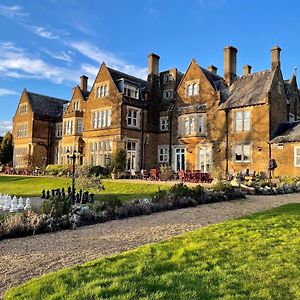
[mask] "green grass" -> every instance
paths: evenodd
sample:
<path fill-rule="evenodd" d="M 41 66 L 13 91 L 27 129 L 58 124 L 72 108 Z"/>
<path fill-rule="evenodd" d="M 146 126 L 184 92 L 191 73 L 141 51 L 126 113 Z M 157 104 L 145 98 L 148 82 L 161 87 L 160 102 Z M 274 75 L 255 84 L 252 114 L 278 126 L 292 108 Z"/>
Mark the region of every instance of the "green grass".
<path fill-rule="evenodd" d="M 71 184 L 71 178 L 49 177 L 38 177 L 16 176 L 0 176 L 0 193 L 8 194 L 19 197 L 33 197 L 40 196 L 43 189 L 48 190 L 55 188 L 63 188 L 67 189 Z M 105 190 L 96 195 L 96 199 L 100 199 L 103 200 L 108 199 L 108 195 L 117 195 L 120 199 L 125 201 L 139 197 L 146 197 L 156 192 L 159 186 L 162 189 L 167 189 L 171 187 L 163 183 L 159 184 L 155 184 L 135 181 L 134 183 L 124 182 L 121 180 L 117 181 L 109 180 L 103 180 Z"/>
<path fill-rule="evenodd" d="M 143 246 L 133 250 L 109 257 L 102 258 L 82 265 L 47 274 L 8 291 L 5 300 L 32 299 L 130 299 L 233 299 L 273 299 L 300 299 L 300 204 L 291 204 L 280 208 L 197 230 L 160 243 Z"/>

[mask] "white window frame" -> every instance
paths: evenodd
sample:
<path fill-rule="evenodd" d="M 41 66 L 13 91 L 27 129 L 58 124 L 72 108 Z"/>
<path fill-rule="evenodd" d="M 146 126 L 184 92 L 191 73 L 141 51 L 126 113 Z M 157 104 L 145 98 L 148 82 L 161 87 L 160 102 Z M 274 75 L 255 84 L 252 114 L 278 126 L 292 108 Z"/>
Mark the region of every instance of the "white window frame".
<path fill-rule="evenodd" d="M 81 119 L 78 119 L 77 122 L 77 132 L 78 134 L 82 134 L 83 132 L 83 123 Z"/>
<path fill-rule="evenodd" d="M 199 81 L 189 81 L 191 82 L 186 82 L 185 89 L 186 87 L 186 96 L 190 97 L 191 96 L 195 96 L 199 95 L 200 88 Z"/>
<path fill-rule="evenodd" d="M 251 163 L 252 159 L 252 144 L 248 143 L 243 143 L 245 144 L 240 143 L 242 144 L 238 144 L 234 145 L 233 150 L 233 161 L 236 163 Z M 241 151 L 241 160 L 237 160 L 236 157 L 236 148 L 239 147 L 240 147 Z M 249 160 L 245 160 L 245 147 L 249 147 L 249 156 L 248 154 Z"/>
<path fill-rule="evenodd" d="M 73 107 L 74 111 L 79 111 L 80 109 L 80 102 L 79 101 L 75 101 L 73 104 Z"/>
<path fill-rule="evenodd" d="M 165 145 L 159 145 L 158 148 L 158 155 L 157 159 L 158 163 L 168 163 L 169 161 L 169 146 Z"/>
<path fill-rule="evenodd" d="M 173 75 L 170 73 L 166 73 L 168 74 L 164 74 L 164 83 L 167 83 L 175 81 L 174 80 Z"/>
<path fill-rule="evenodd" d="M 300 146 L 294 146 L 294 166 L 296 167 L 300 167 Z M 297 158 L 299 159 L 299 163 L 297 163 Z M 299 151 L 299 153 L 296 152 Z"/>
<path fill-rule="evenodd" d="M 167 89 L 169 90 L 164 90 L 163 93 L 163 99 L 172 99 L 173 97 L 173 90 L 171 89 Z"/>
<path fill-rule="evenodd" d="M 74 120 L 65 120 L 64 123 L 64 135 L 72 135 L 74 132 Z"/>
<path fill-rule="evenodd" d="M 22 103 L 21 105 L 20 103 L 19 109 L 19 113 L 22 115 L 27 114 L 27 103 Z"/>
<path fill-rule="evenodd" d="M 63 133 L 63 123 L 56 123 L 56 127 L 55 134 L 56 137 L 62 137 Z"/>
<path fill-rule="evenodd" d="M 191 113 L 193 114 L 189 114 L 181 115 L 178 119 L 179 124 L 178 125 L 178 132 L 179 136 L 195 136 L 199 134 L 205 134 L 206 132 L 206 114 L 204 113 Z"/>
<path fill-rule="evenodd" d="M 107 97 L 109 94 L 109 83 L 107 82 L 103 82 L 98 84 L 97 83 L 96 90 L 96 98 L 100 98 Z"/>
<path fill-rule="evenodd" d="M 136 99 L 139 99 L 139 88 L 133 85 L 130 85 L 126 83 L 125 82 L 124 87 L 123 94 L 128 97 Z"/>
<path fill-rule="evenodd" d="M 140 128 L 140 114 L 141 110 L 136 108 L 131 107 L 127 107 L 127 117 L 126 115 L 127 126 L 131 128 Z"/>
<path fill-rule="evenodd" d="M 111 122 L 112 110 L 108 108 L 109 109 L 94 110 L 90 113 L 92 113 L 91 124 L 92 129 L 107 128 L 108 128 L 111 126 Z"/>
<path fill-rule="evenodd" d="M 163 116 L 161 117 L 160 118 L 160 131 L 168 131 L 169 129 L 169 120 L 168 116 Z"/>
<path fill-rule="evenodd" d="M 19 123 L 21 124 L 17 124 L 17 138 L 21 138 L 29 136 L 28 135 L 28 123 Z"/>
<path fill-rule="evenodd" d="M 126 141 L 126 159 L 127 157 L 126 164 L 126 170 L 128 171 L 132 170 L 132 169 L 136 171 L 138 169 L 139 151 L 139 140 L 129 139 L 127 140 Z M 128 143 L 135 144 L 135 149 L 133 150 L 131 146 L 131 149 L 128 149 Z"/>
<path fill-rule="evenodd" d="M 234 117 L 234 132 L 247 132 L 251 131 L 251 114 L 250 110 L 245 110 L 241 111 L 236 111 Z M 239 119 L 236 117 L 240 116 L 240 118 Z"/>

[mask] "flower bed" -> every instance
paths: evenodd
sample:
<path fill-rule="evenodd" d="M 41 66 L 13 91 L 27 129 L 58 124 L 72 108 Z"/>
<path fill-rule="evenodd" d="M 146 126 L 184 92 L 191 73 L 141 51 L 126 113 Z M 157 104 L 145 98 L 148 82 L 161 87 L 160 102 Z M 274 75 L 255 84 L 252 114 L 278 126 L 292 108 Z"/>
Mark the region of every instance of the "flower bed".
<path fill-rule="evenodd" d="M 65 229 L 76 229 L 77 227 L 111 220 L 120 219 L 150 214 L 163 211 L 184 208 L 204 204 L 245 198 L 245 194 L 238 189 L 226 184 L 220 182 L 210 189 L 205 189 L 201 186 L 190 188 L 183 184 L 174 185 L 169 191 L 158 190 L 153 197 L 133 200 L 124 202 L 115 197 L 104 202 L 96 201 L 92 206 L 75 207 L 71 207 L 67 200 L 56 197 L 50 200 L 46 200 L 43 205 L 41 214 L 37 214 L 33 212 L 19 213 L 8 215 L 0 221 L 0 239 L 13 237 L 17 237 L 39 233 L 55 231 Z"/>

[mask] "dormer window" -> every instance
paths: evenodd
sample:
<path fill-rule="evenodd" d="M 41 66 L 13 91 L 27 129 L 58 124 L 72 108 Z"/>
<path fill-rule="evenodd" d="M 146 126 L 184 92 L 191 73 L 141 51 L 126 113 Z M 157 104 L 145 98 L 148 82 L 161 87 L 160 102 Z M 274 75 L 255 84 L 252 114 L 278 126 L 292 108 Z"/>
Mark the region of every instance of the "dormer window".
<path fill-rule="evenodd" d="M 101 84 L 97 86 L 96 91 L 96 98 L 104 97 L 108 96 L 108 92 L 109 90 L 107 82 L 106 84 Z"/>
<path fill-rule="evenodd" d="M 26 114 L 27 112 L 27 105 L 25 102 L 24 104 L 20 104 L 19 109 L 20 114 Z"/>
<path fill-rule="evenodd" d="M 173 97 L 173 90 L 165 90 L 163 93 L 163 98 L 166 99 L 172 99 Z"/>
<path fill-rule="evenodd" d="M 125 84 L 124 85 L 124 95 L 131 98 L 138 99 L 139 99 L 139 91 L 137 87 L 131 85 Z"/>
<path fill-rule="evenodd" d="M 186 85 L 186 95 L 189 96 L 194 96 L 199 94 L 199 83 L 197 82 L 191 82 Z"/>
<path fill-rule="evenodd" d="M 165 74 L 164 77 L 164 83 L 168 83 L 173 81 L 174 79 L 173 80 L 173 75 L 171 74 Z"/>

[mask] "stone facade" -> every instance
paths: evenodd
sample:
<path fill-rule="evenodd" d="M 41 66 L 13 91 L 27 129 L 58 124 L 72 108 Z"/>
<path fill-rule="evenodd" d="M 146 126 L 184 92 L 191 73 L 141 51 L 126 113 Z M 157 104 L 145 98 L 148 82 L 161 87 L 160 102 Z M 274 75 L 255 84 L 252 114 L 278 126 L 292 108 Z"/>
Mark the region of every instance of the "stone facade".
<path fill-rule="evenodd" d="M 88 84 L 86 76 L 81 77 L 80 86 L 75 87 L 69 103 L 59 98 L 55 103 L 61 107 L 55 114 L 38 112 L 32 106 L 26 89 L 22 94 L 14 120 L 14 167 L 22 167 L 21 160 L 22 155 L 29 154 L 33 157 L 33 164 L 39 166 L 51 163 L 68 164 L 67 154 L 75 150 L 81 153 L 79 162 L 94 165 L 109 166 L 113 151 L 120 146 L 127 150 L 127 170 L 158 167 L 162 164 L 170 164 L 174 170 L 200 170 L 206 173 L 236 173 L 240 171 L 268 172 L 269 159 L 275 158 L 279 165 L 274 174 L 300 174 L 300 163 L 295 165 L 295 150 L 300 144 L 300 135 L 283 142 L 276 140 L 279 134 L 283 137 L 289 133 L 285 131 L 278 133 L 284 124 L 293 124 L 297 127 L 300 116 L 300 107 L 299 92 L 295 75 L 289 80 L 284 80 L 280 68 L 280 47 L 272 48 L 271 70 L 251 73 L 251 65 L 246 65 L 242 76 L 236 76 L 237 49 L 232 46 L 224 48 L 224 76 L 217 75 L 217 68 L 213 66 L 203 68 L 193 59 L 184 74 L 175 69 L 160 72 L 159 67 L 160 56 L 152 53 L 148 57 L 148 77 L 146 81 L 112 69 L 102 64 L 90 91 L 87 90 Z M 27 123 L 26 135 L 21 132 Z M 27 105 L 26 113 L 21 108 Z"/>

